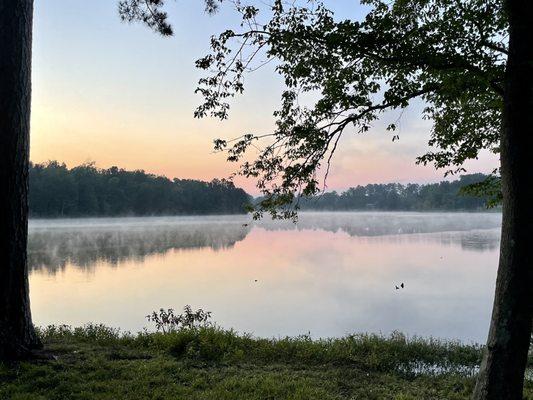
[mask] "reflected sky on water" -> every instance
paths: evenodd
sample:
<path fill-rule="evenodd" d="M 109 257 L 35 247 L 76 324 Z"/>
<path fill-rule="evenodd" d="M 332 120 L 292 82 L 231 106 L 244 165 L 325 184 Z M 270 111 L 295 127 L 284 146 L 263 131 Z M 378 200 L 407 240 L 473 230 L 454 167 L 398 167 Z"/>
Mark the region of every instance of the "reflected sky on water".
<path fill-rule="evenodd" d="M 354 332 L 388 332 L 399 330 L 408 333 L 483 342 L 487 334 L 498 256 L 501 215 L 493 213 L 302 213 L 297 225 L 286 221 L 250 221 L 249 216 L 35 220 L 30 222 L 29 260 L 32 308 L 35 322 L 40 325 L 64 323 L 78 325 L 89 322 L 98 322 L 136 332 L 147 325 L 144 315 L 161 307 L 181 308 L 185 303 L 212 311 L 214 320 L 221 325 L 260 336 L 296 335 L 310 332 L 314 337 L 339 336 Z M 396 290 L 395 285 L 405 282 L 405 290 Z"/>

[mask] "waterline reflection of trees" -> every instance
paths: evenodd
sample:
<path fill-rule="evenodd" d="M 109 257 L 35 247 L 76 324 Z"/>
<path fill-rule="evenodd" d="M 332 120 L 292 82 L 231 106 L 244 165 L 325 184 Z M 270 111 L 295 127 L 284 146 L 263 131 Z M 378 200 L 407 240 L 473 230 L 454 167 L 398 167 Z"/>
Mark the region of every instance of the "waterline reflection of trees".
<path fill-rule="evenodd" d="M 427 245 L 438 244 L 441 248 L 454 247 L 459 247 L 464 251 L 473 251 L 478 252 L 493 251 L 499 249 L 500 239 L 500 232 L 496 229 L 491 229 L 487 230 L 442 232 L 418 234 L 418 233 L 413 234 L 391 235 L 375 236 L 357 237 L 358 240 L 368 244 L 405 245 Z"/>
<path fill-rule="evenodd" d="M 49 274 L 53 274 L 71 264 L 85 270 L 90 270 L 98 263 L 103 262 L 115 267 L 121 262 L 132 260 L 142 262 L 146 256 L 157 254 L 164 254 L 172 250 L 180 250 L 208 248 L 216 251 L 229 248 L 245 238 L 251 228 L 243 227 L 241 223 L 226 223 L 196 224 L 192 224 L 129 226 L 111 226 L 78 227 L 74 226 L 49 229 L 42 228 L 30 229 L 28 255 L 30 272 L 41 270 L 46 270 Z"/>
<path fill-rule="evenodd" d="M 496 229 L 501 227 L 501 214 L 497 213 L 423 213 L 401 212 L 334 212 L 328 213 L 316 212 L 314 213 L 301 213 L 298 222 L 295 224 L 289 221 L 272 221 L 265 219 L 261 221 L 260 226 L 268 230 L 285 230 L 290 229 L 305 230 L 309 229 L 336 232 L 341 231 L 355 237 L 368 237 L 390 235 L 423 234 L 445 232 L 462 232 L 476 230 Z"/>

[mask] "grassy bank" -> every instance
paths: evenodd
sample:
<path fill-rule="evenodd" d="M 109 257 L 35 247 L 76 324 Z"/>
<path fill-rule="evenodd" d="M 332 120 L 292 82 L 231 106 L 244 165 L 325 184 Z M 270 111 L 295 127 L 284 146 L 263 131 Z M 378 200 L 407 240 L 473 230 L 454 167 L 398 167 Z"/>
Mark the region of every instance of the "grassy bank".
<path fill-rule="evenodd" d="M 258 339 L 214 327 L 187 329 L 169 333 L 122 334 L 115 330 L 101 326 L 90 325 L 83 328 L 53 327 L 41 330 L 40 334 L 48 352 L 56 356 L 55 360 L 24 362 L 12 365 L 0 365 L 0 399 L 47 399 L 318 399 L 322 400 L 335 399 L 468 399 L 474 384 L 474 375 L 481 356 L 480 347 L 430 339 L 408 338 L 400 334 L 384 337 L 373 335 L 361 335 L 329 340 L 312 340 L 308 337 L 289 338 L 276 340 Z M 526 385 L 526 399 L 533 399 L 533 384 L 529 381 Z"/>

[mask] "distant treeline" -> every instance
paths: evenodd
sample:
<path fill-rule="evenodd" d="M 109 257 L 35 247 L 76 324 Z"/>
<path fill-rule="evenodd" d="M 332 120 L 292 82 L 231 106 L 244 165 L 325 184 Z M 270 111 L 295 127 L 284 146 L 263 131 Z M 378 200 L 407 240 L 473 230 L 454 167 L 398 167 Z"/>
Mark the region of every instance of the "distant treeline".
<path fill-rule="evenodd" d="M 484 181 L 488 177 L 483 174 L 462 175 L 459 180 L 428 184 L 408 184 L 404 185 L 396 183 L 386 184 L 372 184 L 351 188 L 341 193 L 333 192 L 328 192 L 313 198 L 300 198 L 300 206 L 302 210 L 387 210 L 420 211 L 441 210 L 445 211 L 462 210 L 472 211 L 486 209 L 487 197 L 477 197 L 459 193 L 461 188 L 466 186 Z"/>
<path fill-rule="evenodd" d="M 56 161 L 40 164 L 30 164 L 30 191 L 29 195 L 30 217 L 122 216 L 228 214 L 244 213 L 246 205 L 252 202 L 252 198 L 242 189 L 236 188 L 232 182 L 216 179 L 210 182 L 186 179 L 172 179 L 147 173 L 141 170 L 129 171 L 115 167 L 100 169 L 89 163 L 72 168 Z M 428 184 L 372 184 L 351 188 L 341 193 L 329 192 L 317 197 L 300 199 L 300 210 L 346 211 L 351 210 L 400 210 L 404 211 L 455 210 L 479 210 L 486 209 L 487 198 L 459 194 L 462 187 L 486 180 L 487 176 L 482 174 L 462 175 L 459 180 Z"/>
<path fill-rule="evenodd" d="M 244 213 L 245 205 L 250 202 L 250 197 L 244 190 L 237 188 L 229 181 L 216 179 L 210 182 L 186 179 L 169 179 L 165 177 L 149 174 L 141 170 L 129 171 L 115 167 L 100 169 L 91 164 L 86 164 L 71 168 L 54 160 L 43 164 L 30 164 L 29 177 L 30 181 L 29 204 L 31 217 L 59 217 L 151 215 L 212 214 L 227 214 Z"/>

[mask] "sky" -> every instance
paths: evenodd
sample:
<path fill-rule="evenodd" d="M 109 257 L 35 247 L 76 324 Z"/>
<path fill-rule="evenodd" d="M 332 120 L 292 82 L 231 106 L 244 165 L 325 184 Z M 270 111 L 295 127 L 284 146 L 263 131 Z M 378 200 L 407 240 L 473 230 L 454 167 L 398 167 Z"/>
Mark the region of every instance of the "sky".
<path fill-rule="evenodd" d="M 214 16 L 205 15 L 201 0 L 170 0 L 168 10 L 176 34 L 170 38 L 163 38 L 141 25 L 120 23 L 115 0 L 36 0 L 34 20 L 31 158 L 34 163 L 57 159 L 71 167 L 86 162 L 95 162 L 98 167 L 106 168 L 114 165 L 127 169 L 142 169 L 151 173 L 174 177 L 206 180 L 228 177 L 236 168 L 235 164 L 227 163 L 223 154 L 213 152 L 213 138 L 235 138 L 245 133 L 263 133 L 271 131 L 274 125 L 273 111 L 279 107 L 282 82 L 270 65 L 247 76 L 245 94 L 233 100 L 230 118 L 224 122 L 209 118 L 193 119 L 194 110 L 202 99 L 193 92 L 202 72 L 195 69 L 194 61 L 209 52 L 209 37 L 226 29 L 238 27 L 238 16 L 227 6 Z M 422 104 L 416 104 L 402 113 L 399 125 L 400 141 L 392 142 L 390 133 L 386 133 L 385 126 L 399 117 L 399 112 L 388 114 L 365 135 L 351 134 L 345 135 L 334 158 L 327 184 L 329 190 L 342 190 L 359 184 L 397 182 L 430 182 L 443 180 L 443 172 L 433 168 L 415 165 L 415 157 L 425 152 L 432 122 L 421 120 Z M 337 18 L 360 18 L 365 11 L 355 0 L 325 0 L 326 4 L 334 11 Z M 498 165 L 495 156 L 484 154 L 480 159 L 467 165 L 468 172 L 489 172 Z M 253 194 L 258 194 L 253 181 L 236 178 L 236 184 Z"/>

